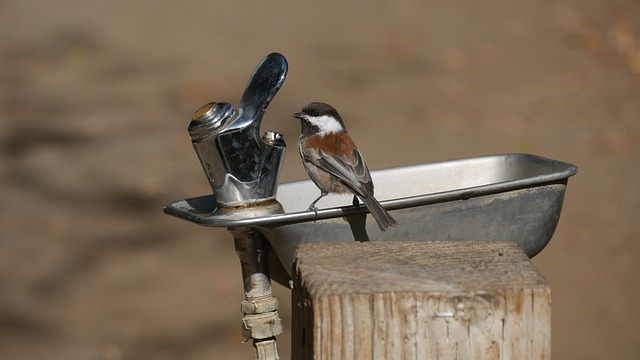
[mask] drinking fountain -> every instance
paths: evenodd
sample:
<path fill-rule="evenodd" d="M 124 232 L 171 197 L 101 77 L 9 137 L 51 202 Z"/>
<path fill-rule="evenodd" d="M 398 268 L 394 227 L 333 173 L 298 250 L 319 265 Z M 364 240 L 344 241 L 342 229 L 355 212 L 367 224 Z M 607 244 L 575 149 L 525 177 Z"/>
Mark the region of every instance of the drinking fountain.
<path fill-rule="evenodd" d="M 261 137 L 259 133 L 261 120 L 270 102 L 284 82 L 288 67 L 286 58 L 274 52 L 263 59 L 252 75 L 237 109 L 227 103 L 209 103 L 195 112 L 188 128 L 193 145 L 213 192 L 208 195 L 173 202 L 164 207 L 165 213 L 205 226 L 227 228 L 234 237 L 236 250 L 240 258 L 246 298 L 242 303 L 244 337 L 254 340 L 257 359 L 277 359 L 275 336 L 281 333 L 282 327 L 277 311 L 278 302 L 271 294 L 271 278 L 287 287 L 290 281 L 296 247 L 301 243 L 347 241 L 509 240 L 518 243 L 529 257 L 533 257 L 548 244 L 557 226 L 569 177 L 577 173 L 577 167 L 572 164 L 528 154 L 498 154 L 396 167 L 370 171 L 376 187 L 376 197 L 401 225 L 381 233 L 365 207 L 354 207 L 351 195 L 335 195 L 323 198 L 316 213 L 307 209 L 319 192 L 310 179 L 277 185 L 286 146 L 280 133 L 268 131 Z"/>

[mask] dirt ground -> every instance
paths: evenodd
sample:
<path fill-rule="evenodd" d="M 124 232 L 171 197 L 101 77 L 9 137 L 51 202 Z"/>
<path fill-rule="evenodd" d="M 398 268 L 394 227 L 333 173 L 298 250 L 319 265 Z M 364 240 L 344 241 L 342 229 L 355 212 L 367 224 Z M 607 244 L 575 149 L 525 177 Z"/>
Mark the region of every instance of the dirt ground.
<path fill-rule="evenodd" d="M 209 100 L 236 103 L 253 68 L 267 54 L 277 50 L 289 59 L 289 76 L 264 117 L 263 127 L 283 132 L 289 145 L 281 181 L 306 178 L 294 147 L 300 124 L 290 116 L 311 100 L 327 101 L 340 110 L 371 169 L 495 153 L 524 152 L 575 163 L 580 171 L 570 181 L 559 226 L 550 245 L 533 261 L 553 287 L 553 354 L 556 359 L 640 359 L 640 267 L 638 229 L 640 206 L 640 5 L 637 1 L 496 1 L 316 2 L 250 1 L 115 2 L 6 0 L 0 3 L 0 351 L 0 359 L 251 359 L 253 348 L 240 335 L 241 275 L 230 235 L 225 230 L 200 227 L 162 214 L 162 205 L 180 199 L 210 193 L 185 129 L 192 113 Z M 289 359 L 289 292 L 276 285 L 286 331 L 279 339 L 281 357 Z"/>

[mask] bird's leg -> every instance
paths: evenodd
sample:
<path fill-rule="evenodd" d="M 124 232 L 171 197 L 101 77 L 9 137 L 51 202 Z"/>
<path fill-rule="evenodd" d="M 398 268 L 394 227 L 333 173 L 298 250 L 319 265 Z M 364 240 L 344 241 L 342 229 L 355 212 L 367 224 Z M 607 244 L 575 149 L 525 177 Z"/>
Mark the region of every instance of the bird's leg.
<path fill-rule="evenodd" d="M 358 212 L 359 210 L 360 204 L 357 196 L 355 195 L 354 195 L 352 203 L 354 207 L 355 207 Z"/>
<path fill-rule="evenodd" d="M 314 211 L 314 212 L 317 216 L 318 209 L 315 205 L 320 199 L 328 194 L 327 192 L 321 191 L 321 192 L 320 196 L 313 201 L 310 205 L 307 210 L 310 211 Z"/>

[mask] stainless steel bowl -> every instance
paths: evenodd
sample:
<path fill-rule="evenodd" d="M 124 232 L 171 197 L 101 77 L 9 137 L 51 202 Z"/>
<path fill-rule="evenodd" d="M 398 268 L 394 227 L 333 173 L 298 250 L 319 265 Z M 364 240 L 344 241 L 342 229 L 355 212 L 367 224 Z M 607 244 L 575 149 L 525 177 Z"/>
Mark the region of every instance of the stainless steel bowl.
<path fill-rule="evenodd" d="M 518 243 L 531 258 L 539 252 L 549 243 L 558 223 L 568 179 L 577 172 L 577 167 L 571 164 L 527 154 L 500 154 L 376 170 L 371 172 L 375 187 L 375 196 L 399 223 L 400 227 L 381 232 L 363 205 L 354 208 L 351 196 L 339 195 L 327 196 L 318 203 L 319 212 L 306 211 L 309 204 L 319 195 L 319 191 L 310 180 L 285 183 L 278 186 L 277 201 L 268 209 L 263 207 L 236 209 L 217 209 L 214 195 L 183 200 L 167 205 L 164 212 L 205 226 L 224 227 L 249 226 L 258 229 L 270 242 L 285 270 L 290 273 L 296 245 L 307 242 L 441 240 L 461 241 L 470 240 L 506 240 Z"/>

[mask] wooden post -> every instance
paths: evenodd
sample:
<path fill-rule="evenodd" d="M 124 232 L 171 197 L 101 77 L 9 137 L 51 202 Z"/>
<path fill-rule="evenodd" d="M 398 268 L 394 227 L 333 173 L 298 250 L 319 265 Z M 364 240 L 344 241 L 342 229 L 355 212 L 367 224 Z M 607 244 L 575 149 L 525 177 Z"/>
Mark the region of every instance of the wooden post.
<path fill-rule="evenodd" d="M 294 359 L 485 359 L 550 359 L 551 295 L 547 282 L 537 271 L 523 251 L 515 243 L 476 241 L 466 242 L 444 241 L 412 242 L 391 241 L 387 242 L 363 242 L 309 243 L 300 246 L 296 255 L 294 289 L 292 295 L 293 316 L 292 333 L 292 353 Z"/>

